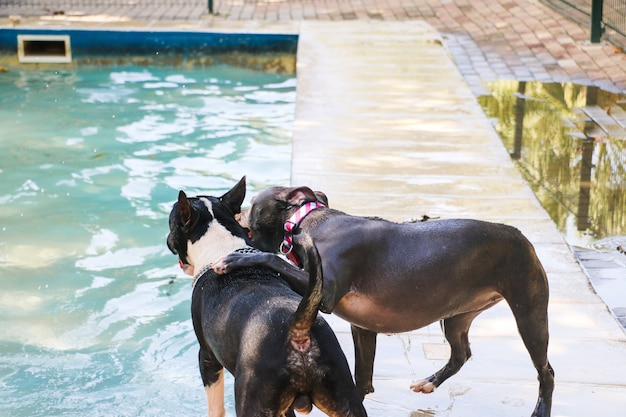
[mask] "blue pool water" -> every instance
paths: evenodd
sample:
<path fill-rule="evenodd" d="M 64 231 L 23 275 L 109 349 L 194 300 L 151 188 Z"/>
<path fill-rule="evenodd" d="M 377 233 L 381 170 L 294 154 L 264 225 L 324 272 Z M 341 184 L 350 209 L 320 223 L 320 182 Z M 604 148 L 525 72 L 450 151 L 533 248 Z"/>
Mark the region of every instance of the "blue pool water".
<path fill-rule="evenodd" d="M 221 195 L 243 175 L 247 175 L 249 195 L 266 186 L 289 184 L 292 126 L 295 98 L 295 76 L 270 74 L 224 65 L 196 69 L 120 67 L 32 71 L 12 71 L 0 74 L 0 325 L 0 416 L 161 416 L 206 415 L 204 394 L 197 367 L 197 346 L 189 315 L 190 279 L 179 271 L 176 257 L 166 249 L 167 217 L 178 190 Z M 229 415 L 233 415 L 231 382 L 226 388 Z"/>

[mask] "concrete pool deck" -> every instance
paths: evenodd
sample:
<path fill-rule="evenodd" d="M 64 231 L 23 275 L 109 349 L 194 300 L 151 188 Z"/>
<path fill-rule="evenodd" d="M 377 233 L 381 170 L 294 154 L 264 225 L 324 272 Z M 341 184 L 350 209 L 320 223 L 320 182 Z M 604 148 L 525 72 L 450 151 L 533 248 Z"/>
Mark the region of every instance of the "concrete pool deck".
<path fill-rule="evenodd" d="M 519 174 L 443 43 L 440 34 L 423 21 L 389 22 L 355 20 L 339 22 L 308 21 L 283 23 L 231 22 L 216 25 L 223 30 L 299 32 L 300 37 L 292 183 L 305 184 L 326 191 L 333 207 L 355 214 L 376 215 L 399 221 L 426 215 L 443 218 L 464 217 L 503 222 L 520 228 L 533 242 L 548 273 L 551 286 L 550 321 L 551 339 L 549 355 L 557 376 L 552 416 L 622 415 L 626 402 L 626 336 L 601 299 L 594 293 L 566 243 Z M 523 346 L 508 308 L 503 302 L 477 318 L 470 333 L 474 357 L 462 370 L 431 395 L 415 394 L 408 389 L 409 384 L 438 370 L 447 360 L 446 346 L 438 323 L 404 335 L 379 336 L 374 384 L 377 390 L 364 401 L 370 416 L 530 416 L 537 397 L 536 373 Z M 348 327 L 342 320 L 329 316 L 351 363 L 353 349 Z"/>

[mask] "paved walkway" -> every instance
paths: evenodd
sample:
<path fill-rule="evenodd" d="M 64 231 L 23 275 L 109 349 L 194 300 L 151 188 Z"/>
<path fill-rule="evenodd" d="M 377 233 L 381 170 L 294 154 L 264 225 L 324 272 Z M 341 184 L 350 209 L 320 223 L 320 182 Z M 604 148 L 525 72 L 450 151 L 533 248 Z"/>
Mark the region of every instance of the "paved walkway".
<path fill-rule="evenodd" d="M 536 0 L 352 0 L 214 0 L 215 17 L 207 15 L 207 0 L 135 0 L 130 7 L 111 6 L 120 0 L 40 0 L 32 7 L 20 5 L 29 2 L 0 2 L 0 17 L 9 15 L 36 16 L 48 15 L 44 20 L 60 22 L 71 20 L 76 21 L 119 23 L 135 20 L 154 22 L 173 21 L 203 22 L 208 26 L 226 21 L 256 21 L 275 22 L 321 20 L 342 21 L 364 20 L 391 21 L 424 20 L 440 32 L 458 67 L 476 94 L 483 93 L 482 82 L 503 79 L 550 81 L 571 81 L 598 86 L 608 91 L 619 92 L 626 91 L 626 55 L 610 44 L 588 45 L 589 31 Z M 169 1 L 175 5 L 170 7 L 161 6 Z M 54 11 L 65 15 L 50 16 Z"/>

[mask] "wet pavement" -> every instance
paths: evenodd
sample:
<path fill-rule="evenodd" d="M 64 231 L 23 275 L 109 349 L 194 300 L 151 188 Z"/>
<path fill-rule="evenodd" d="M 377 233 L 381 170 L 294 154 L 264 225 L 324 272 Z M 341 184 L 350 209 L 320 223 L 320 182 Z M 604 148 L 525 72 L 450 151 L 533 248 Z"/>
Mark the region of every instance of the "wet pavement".
<path fill-rule="evenodd" d="M 622 245 L 615 243 L 606 248 L 598 250 L 594 250 L 586 248 L 574 247 L 573 250 L 583 270 L 588 277 L 595 291 L 607 305 L 613 315 L 619 322 L 624 329 L 626 329 L 626 254 L 617 249 Z"/>
<path fill-rule="evenodd" d="M 354 214 L 377 215 L 400 221 L 425 215 L 444 218 L 467 217 L 507 223 L 519 227 L 533 243 L 547 271 L 551 287 L 549 357 L 557 375 L 552 416 L 622 415 L 626 402 L 626 334 L 603 301 L 596 294 L 576 258 L 511 161 L 503 145 L 475 99 L 485 81 L 504 78 L 589 82 L 611 91 L 623 91 L 626 86 L 626 62 L 622 53 L 609 45 L 585 46 L 586 31 L 536 2 L 441 2 L 428 13 L 429 2 L 388 2 L 363 3 L 359 10 L 343 5 L 339 14 L 318 15 L 323 8 L 335 10 L 340 3 L 304 2 L 216 2 L 219 17 L 187 15 L 175 24 L 158 18 L 145 22 L 100 17 L 88 23 L 87 15 L 63 16 L 53 19 L 25 18 L 17 24 L 167 27 L 233 31 L 299 33 L 298 78 L 292 173 L 292 183 L 309 185 L 327 192 L 332 206 Z M 428 376 L 446 363 L 447 347 L 438 323 L 404 335 L 379 336 L 375 376 L 376 392 L 365 398 L 369 416 L 530 416 L 537 396 L 536 373 L 520 340 L 509 308 L 502 303 L 478 316 L 469 334 L 474 357 L 461 370 L 431 395 L 414 394 L 407 388 L 412 381 Z M 579 253 L 592 280 L 613 280 L 614 260 Z M 349 359 L 353 350 L 347 324 L 329 316 Z M 506 34 L 519 34 L 522 44 L 518 44 Z M 621 305 L 610 306 L 620 319 Z M 491 19 L 480 20 L 490 9 L 494 12 Z M 301 3 L 301 17 L 291 9 Z M 558 52 L 553 40 L 567 52 Z"/>

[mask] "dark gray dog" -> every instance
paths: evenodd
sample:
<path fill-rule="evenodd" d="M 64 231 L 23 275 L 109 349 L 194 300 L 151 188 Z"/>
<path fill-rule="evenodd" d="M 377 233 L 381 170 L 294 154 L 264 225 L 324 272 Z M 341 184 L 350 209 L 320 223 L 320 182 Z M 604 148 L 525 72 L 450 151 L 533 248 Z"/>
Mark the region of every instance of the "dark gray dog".
<path fill-rule="evenodd" d="M 289 188 L 275 187 L 262 192 L 253 199 L 247 219 L 251 239 L 257 248 L 269 252 L 283 250 L 309 264 L 310 244 L 314 243 L 321 258 L 324 284 L 321 311 L 332 312 L 351 323 L 355 350 L 355 377 L 358 389 L 362 396 L 373 391 L 372 378 L 377 333 L 407 332 L 440 320 L 451 349 L 451 358 L 443 368 L 410 387 L 416 392 L 429 393 L 460 369 L 471 356 L 468 334 L 471 323 L 478 314 L 505 298 L 512 310 L 521 336 L 538 373 L 539 395 L 532 417 L 550 417 L 554 379 L 554 372 L 546 357 L 549 338 L 547 312 L 549 292 L 546 274 L 530 242 L 516 229 L 509 226 L 472 220 L 447 220 L 399 224 L 376 218 L 355 217 L 330 208 L 318 208 L 318 196 L 308 187 Z M 263 265 L 281 273 L 298 293 L 305 291 L 308 276 L 271 253 L 259 253 L 248 255 L 232 254 L 214 265 L 214 269 L 221 273 L 247 265 Z"/>
<path fill-rule="evenodd" d="M 224 367 L 235 377 L 236 416 L 265 417 L 295 416 L 292 409 L 306 413 L 311 411 L 312 403 L 331 417 L 367 417 L 361 397 L 357 391 L 346 359 L 330 326 L 317 314 L 321 296 L 322 279 L 318 264 L 307 264 L 313 272 L 304 299 L 295 293 L 279 276 L 270 270 L 257 267 L 245 268 L 218 276 L 210 267 L 211 262 L 231 252 L 254 252 L 245 232 L 233 217 L 239 213 L 245 194 L 245 176 L 235 187 L 221 197 L 203 196 L 188 198 L 182 190 L 170 214 L 168 244 L 171 251 L 178 255 L 181 268 L 195 278 L 191 306 L 193 326 L 200 346 L 199 366 L 207 397 L 209 416 L 224 416 Z M 314 245 L 309 245 L 310 250 L 315 251 Z"/>

